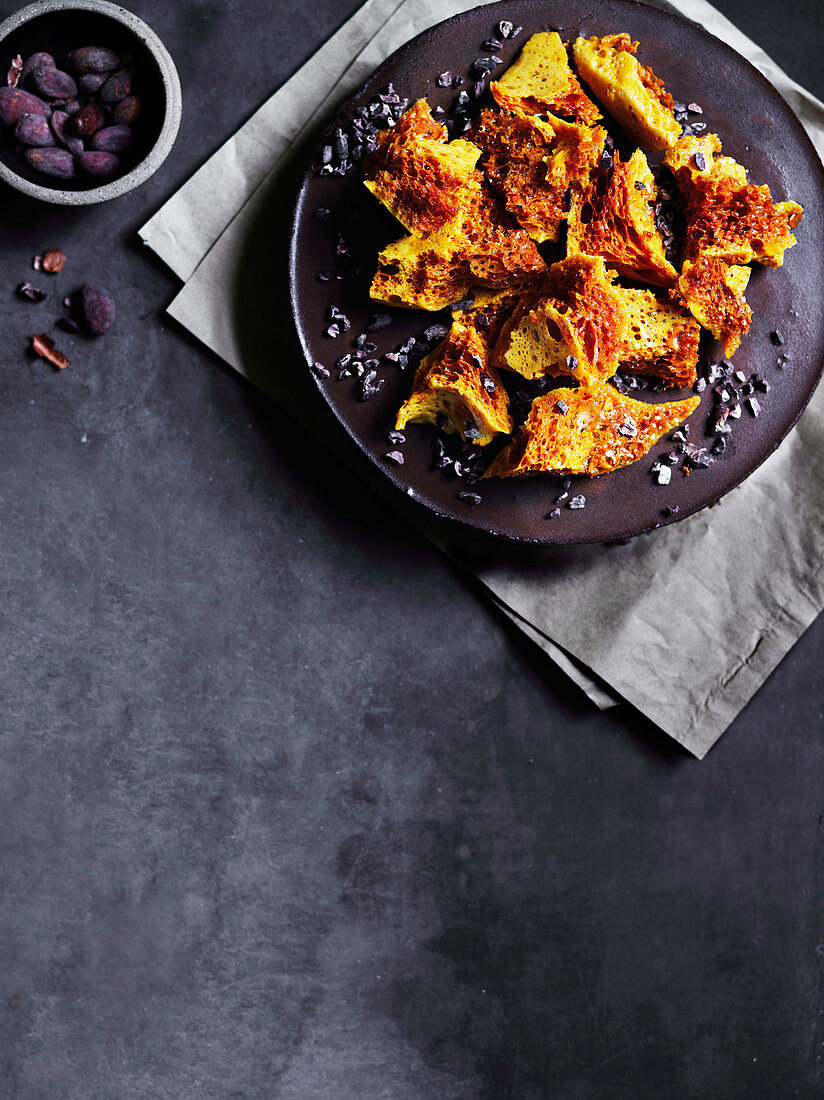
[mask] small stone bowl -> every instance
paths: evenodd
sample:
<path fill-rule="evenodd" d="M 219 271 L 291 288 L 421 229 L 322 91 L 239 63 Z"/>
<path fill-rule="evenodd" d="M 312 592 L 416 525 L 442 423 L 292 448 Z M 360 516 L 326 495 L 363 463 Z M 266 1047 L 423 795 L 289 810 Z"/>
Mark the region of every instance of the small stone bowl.
<path fill-rule="evenodd" d="M 82 179 L 52 180 L 33 171 L 18 153 L 14 133 L 0 123 L 0 180 L 29 196 L 53 204 L 76 206 L 96 204 L 124 195 L 146 181 L 166 159 L 176 138 L 182 113 L 181 89 L 177 70 L 165 46 L 147 24 L 127 10 L 107 0 L 37 0 L 0 22 L 0 85 L 4 85 L 13 59 L 19 54 L 25 59 L 40 50 L 53 54 L 60 66 L 69 51 L 88 45 L 103 46 L 131 56 L 135 70 L 135 91 L 144 102 L 144 112 L 134 127 L 134 144 L 122 157 L 121 174 L 99 185 Z"/>

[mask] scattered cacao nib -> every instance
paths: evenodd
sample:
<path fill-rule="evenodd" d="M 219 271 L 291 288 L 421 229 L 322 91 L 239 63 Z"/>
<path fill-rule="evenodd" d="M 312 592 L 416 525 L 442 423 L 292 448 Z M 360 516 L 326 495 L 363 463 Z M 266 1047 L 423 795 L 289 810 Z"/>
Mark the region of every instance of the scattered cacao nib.
<path fill-rule="evenodd" d="M 653 471 L 656 475 L 657 484 L 662 485 L 668 485 L 671 481 L 672 472 L 670 466 L 657 464 L 653 467 Z"/>
<path fill-rule="evenodd" d="M 695 444 L 687 443 L 685 446 L 685 452 L 684 465 L 696 469 L 703 469 L 708 467 L 713 461 L 710 453 L 704 448 L 699 447 Z"/>
<path fill-rule="evenodd" d="M 12 61 L 8 70 L 6 83 L 10 87 L 16 87 L 19 82 L 23 68 L 23 61 L 22 57 L 19 53 Z"/>
<path fill-rule="evenodd" d="M 326 334 L 332 338 L 336 338 L 351 328 L 351 323 L 347 316 L 335 306 L 332 305 L 327 308 L 327 320 L 331 322 L 326 330 Z"/>
<path fill-rule="evenodd" d="M 515 38 L 522 32 L 523 27 L 514 25 L 510 20 L 501 20 L 497 26 L 497 32 L 500 38 L 505 39 Z"/>
<path fill-rule="evenodd" d="M 32 348 L 35 353 L 48 361 L 59 370 L 65 369 L 69 364 L 68 358 L 56 349 L 54 342 L 47 334 L 40 334 L 31 336 L 32 342 Z"/>
<path fill-rule="evenodd" d="M 546 514 L 544 518 L 548 520 L 558 518 L 561 514 L 561 508 L 554 508 L 553 510 Z"/>
<path fill-rule="evenodd" d="M 387 433 L 387 439 L 390 444 L 395 445 L 400 445 L 406 442 L 406 436 L 401 432 L 396 430 L 392 430 Z"/>
<path fill-rule="evenodd" d="M 770 333 L 770 338 L 772 342 L 775 346 L 781 346 L 785 343 L 783 335 L 780 330 L 776 329 Z"/>
<path fill-rule="evenodd" d="M 625 422 L 618 426 L 617 432 L 625 437 L 632 438 L 637 434 L 637 424 L 629 417 Z"/>
<path fill-rule="evenodd" d="M 575 356 L 569 355 L 567 358 L 567 368 L 572 372 L 576 371 L 579 366 L 579 362 Z"/>
<path fill-rule="evenodd" d="M 484 389 L 490 395 L 495 393 L 497 388 L 496 384 L 492 378 L 484 372 L 481 372 L 480 379 Z"/>
<path fill-rule="evenodd" d="M 360 382 L 358 393 L 359 399 L 363 402 L 371 400 L 378 396 L 385 386 L 385 379 L 378 377 L 376 370 L 369 370 L 363 377 Z"/>
<path fill-rule="evenodd" d="M 452 87 L 457 88 L 461 87 L 465 82 L 464 77 L 460 75 L 456 75 L 452 81 Z"/>
<path fill-rule="evenodd" d="M 23 282 L 18 286 L 17 291 L 18 295 L 31 301 L 36 302 L 41 302 L 47 297 L 47 293 L 28 282 Z"/>
<path fill-rule="evenodd" d="M 34 255 L 32 263 L 32 266 L 35 271 L 40 271 L 42 268 L 42 256 L 38 255 Z"/>
<path fill-rule="evenodd" d="M 435 324 L 424 330 L 423 335 L 426 340 L 431 343 L 438 342 L 444 339 L 448 332 L 448 328 L 442 324 Z"/>
<path fill-rule="evenodd" d="M 703 114 L 703 109 L 698 103 L 692 102 L 687 105 L 687 109 L 689 112 L 701 115 Z"/>
<path fill-rule="evenodd" d="M 493 69 L 502 63 L 502 59 L 495 56 L 488 56 L 475 59 L 470 67 L 470 72 L 476 80 L 481 80 L 490 74 Z"/>
<path fill-rule="evenodd" d="M 395 466 L 402 466 L 404 463 L 404 456 L 401 451 L 396 450 L 387 453 L 383 456 L 385 461 Z"/>
<path fill-rule="evenodd" d="M 322 364 L 316 361 L 312 365 L 311 369 L 317 377 L 324 378 L 330 378 L 330 371 Z"/>
<path fill-rule="evenodd" d="M 474 305 L 474 298 L 468 297 L 451 304 L 450 309 L 454 312 L 462 312 L 472 308 Z"/>
<path fill-rule="evenodd" d="M 755 418 L 759 416 L 761 409 L 760 403 L 755 396 L 749 396 L 746 400 L 751 415 Z"/>
<path fill-rule="evenodd" d="M 694 161 L 697 169 L 702 172 L 706 170 L 707 167 L 705 158 L 700 150 L 694 154 Z"/>
<path fill-rule="evenodd" d="M 470 505 L 478 505 L 482 503 L 482 497 L 476 493 L 468 491 L 462 491 L 456 494 L 457 498 L 458 499 Z"/>
<path fill-rule="evenodd" d="M 495 37 L 491 37 L 481 44 L 483 49 L 493 53 L 503 48 L 503 41 Z"/>
<path fill-rule="evenodd" d="M 482 433 L 474 423 L 475 422 L 468 421 L 463 433 L 464 437 L 467 441 L 476 442 L 482 438 Z"/>
<path fill-rule="evenodd" d="M 724 435 L 721 435 L 716 438 L 711 447 L 711 453 L 718 455 L 725 453 L 728 447 L 728 437 Z"/>
<path fill-rule="evenodd" d="M 438 76 L 436 82 L 437 86 L 444 88 L 452 85 L 453 75 L 450 71 L 445 71 Z"/>
<path fill-rule="evenodd" d="M 567 505 L 568 508 L 575 510 L 583 509 L 586 504 L 586 497 L 582 494 L 578 494 L 570 499 Z"/>
<path fill-rule="evenodd" d="M 319 272 L 316 276 L 316 280 L 322 283 L 329 282 L 331 278 L 331 274 L 328 270 L 324 270 Z"/>
<path fill-rule="evenodd" d="M 67 260 L 66 254 L 61 249 L 49 249 L 43 256 L 41 262 L 43 270 L 51 274 L 55 274 L 62 271 Z"/>
<path fill-rule="evenodd" d="M 391 325 L 392 323 L 392 318 L 389 314 L 376 313 L 370 322 L 366 327 L 366 332 L 373 332 L 381 330 Z"/>
<path fill-rule="evenodd" d="M 636 180 L 634 184 L 636 190 L 643 191 L 647 191 L 647 184 L 640 180 Z"/>
<path fill-rule="evenodd" d="M 665 516 L 670 517 L 678 514 L 681 508 L 677 505 L 673 505 L 671 506 L 666 506 L 663 511 Z"/>
<path fill-rule="evenodd" d="M 568 406 L 565 401 L 561 400 L 557 400 L 555 404 L 555 409 L 563 415 L 568 412 Z"/>

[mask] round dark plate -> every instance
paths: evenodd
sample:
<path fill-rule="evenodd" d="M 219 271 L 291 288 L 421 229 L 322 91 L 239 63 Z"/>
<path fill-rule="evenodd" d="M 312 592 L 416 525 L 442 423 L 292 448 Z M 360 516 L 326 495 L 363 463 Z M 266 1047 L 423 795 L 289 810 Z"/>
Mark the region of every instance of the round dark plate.
<path fill-rule="evenodd" d="M 369 102 L 390 83 L 411 103 L 420 96 L 449 110 L 457 91 L 436 86 L 438 73 L 466 74 L 473 60 L 490 52 L 481 47 L 501 17 L 523 25 L 523 33 L 495 53 L 510 65 L 530 33 L 556 28 L 564 39 L 626 31 L 641 42 L 640 57 L 661 77 L 676 100 L 703 105 L 707 129 L 720 135 L 724 152 L 747 166 L 752 182 L 769 184 L 775 201 L 791 198 L 804 206 L 805 214 L 781 269 L 754 266 L 747 294 L 755 319 L 733 362 L 746 375 L 756 372 L 770 384 L 756 418 L 746 408 L 734 425 L 728 450 L 705 469 L 674 472 L 670 486 L 659 486 L 650 471 L 658 456 L 674 447 L 666 438 L 638 463 L 595 479 L 575 478 L 568 494 L 584 493 L 587 506 L 575 511 L 562 504 L 558 518 L 545 519 L 558 493 L 558 479 L 543 474 L 529 479 L 484 479 L 472 486 L 432 466 L 433 427 L 411 424 L 400 449 L 386 440 L 397 410 L 410 391 L 411 372 L 381 365 L 385 388 L 373 400 L 359 401 L 356 379 L 338 380 L 333 365 L 378 311 L 392 314 L 393 325 L 371 335 L 380 356 L 447 315 L 386 308 L 369 300 L 368 291 L 378 251 L 404 232 L 364 188 L 358 168 L 343 177 L 317 175 L 322 140 L 301 184 L 292 230 L 290 272 L 293 313 L 308 365 L 320 361 L 332 375 L 318 380 L 319 390 L 351 438 L 397 487 L 437 514 L 507 538 L 547 544 L 597 542 L 628 537 L 687 516 L 715 502 L 754 471 L 784 439 L 812 395 L 824 365 L 824 316 L 820 294 L 824 281 L 824 171 L 810 140 L 788 105 L 760 73 L 731 48 L 690 21 L 629 0 L 560 0 L 554 3 L 508 0 L 464 13 L 427 30 L 388 58 L 343 109 L 340 118 Z M 337 233 L 342 229 L 364 270 L 358 278 L 335 280 Z M 711 445 L 712 387 L 708 387 L 690 421 L 692 443 Z M 337 305 L 352 321 L 351 331 L 335 339 L 326 335 L 328 307 Z M 670 390 L 663 394 L 641 391 L 632 395 L 651 402 L 689 397 L 689 391 Z M 710 339 L 702 347 L 700 373 L 723 353 Z M 402 467 L 391 466 L 383 456 L 398 448 L 405 454 Z M 458 498 L 468 489 L 482 496 L 477 505 Z M 314 216 L 319 207 L 332 211 L 331 221 L 320 221 Z M 334 273 L 328 283 L 317 280 L 322 270 Z M 785 343 L 774 344 L 776 329 Z"/>

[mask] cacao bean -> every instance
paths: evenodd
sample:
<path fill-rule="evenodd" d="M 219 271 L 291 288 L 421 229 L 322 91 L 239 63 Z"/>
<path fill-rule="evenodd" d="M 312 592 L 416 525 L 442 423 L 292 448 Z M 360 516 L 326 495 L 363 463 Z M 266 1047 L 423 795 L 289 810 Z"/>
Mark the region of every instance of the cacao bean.
<path fill-rule="evenodd" d="M 75 81 L 70 75 L 55 68 L 43 66 L 33 70 L 31 79 L 34 86 L 41 95 L 50 99 L 73 99 L 77 94 L 77 85 Z"/>
<path fill-rule="evenodd" d="M 101 88 L 99 94 L 100 102 L 111 106 L 131 94 L 133 75 L 132 71 L 124 68 L 112 74 Z"/>
<path fill-rule="evenodd" d="M 88 103 L 71 117 L 68 127 L 70 132 L 81 138 L 89 138 L 105 125 L 105 116 L 102 110 L 97 104 Z"/>
<path fill-rule="evenodd" d="M 78 162 L 81 169 L 85 174 L 96 181 L 103 182 L 113 176 L 118 171 L 120 164 L 119 158 L 115 154 L 104 151 L 87 151 L 79 155 Z"/>
<path fill-rule="evenodd" d="M 73 51 L 68 55 L 67 66 L 71 72 L 79 75 L 109 73 L 117 69 L 120 60 L 118 54 L 107 48 L 95 46 L 87 46 Z"/>
<path fill-rule="evenodd" d="M 116 316 L 114 301 L 110 293 L 104 287 L 86 283 L 81 289 L 79 296 L 79 314 L 84 328 L 90 335 L 105 335 L 111 328 Z"/>
<path fill-rule="evenodd" d="M 40 149 L 30 148 L 24 151 L 24 158 L 31 167 L 42 174 L 61 179 L 72 179 L 75 175 L 75 165 L 73 156 L 66 150 L 55 148 L 44 148 Z"/>
<path fill-rule="evenodd" d="M 86 95 L 93 95 L 98 92 L 107 79 L 107 74 L 90 73 L 86 73 L 79 76 L 77 82 L 79 90 Z"/>
<path fill-rule="evenodd" d="M 85 148 L 82 140 L 78 137 L 66 134 L 65 129 L 69 116 L 63 111 L 54 111 L 50 120 L 51 128 L 58 142 L 73 154 L 78 155 L 83 152 Z"/>
<path fill-rule="evenodd" d="M 23 145 L 31 147 L 49 147 L 55 144 L 53 133 L 45 116 L 41 114 L 26 113 L 22 115 L 15 129 L 15 136 Z"/>
<path fill-rule="evenodd" d="M 116 104 L 112 111 L 112 122 L 116 125 L 133 125 L 141 115 L 143 111 L 143 105 L 141 99 L 135 95 L 129 95 Z"/>
<path fill-rule="evenodd" d="M 92 137 L 90 145 L 92 150 L 113 153 L 120 153 L 128 149 L 134 137 L 129 126 L 108 126 L 100 130 Z"/>
<path fill-rule="evenodd" d="M 34 54 L 25 60 L 20 76 L 20 81 L 23 82 L 29 78 L 36 68 L 56 68 L 56 63 L 54 58 L 50 53 L 40 51 Z"/>
<path fill-rule="evenodd" d="M 0 92 L 0 119 L 6 126 L 16 126 L 23 114 L 28 113 L 46 115 L 50 112 L 46 104 L 36 96 L 17 87 L 1 87 Z"/>

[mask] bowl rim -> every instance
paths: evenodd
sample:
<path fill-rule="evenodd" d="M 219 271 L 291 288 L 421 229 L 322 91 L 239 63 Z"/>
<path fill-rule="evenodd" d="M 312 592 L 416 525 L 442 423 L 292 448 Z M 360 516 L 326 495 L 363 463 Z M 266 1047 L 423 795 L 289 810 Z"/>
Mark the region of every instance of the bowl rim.
<path fill-rule="evenodd" d="M 0 160 L 0 180 L 30 197 L 52 204 L 68 206 L 82 206 L 100 203 L 122 196 L 144 183 L 168 157 L 178 133 L 182 112 L 182 95 L 179 75 L 169 52 L 159 37 L 147 23 L 130 11 L 109 0 L 35 0 L 0 22 L 0 44 L 26 24 L 44 15 L 59 12 L 89 12 L 105 16 L 120 24 L 137 36 L 152 55 L 158 67 L 166 99 L 166 107 L 162 126 L 157 139 L 145 157 L 126 174 L 110 182 L 83 190 L 69 190 L 37 184 L 13 171 L 6 163 Z"/>

